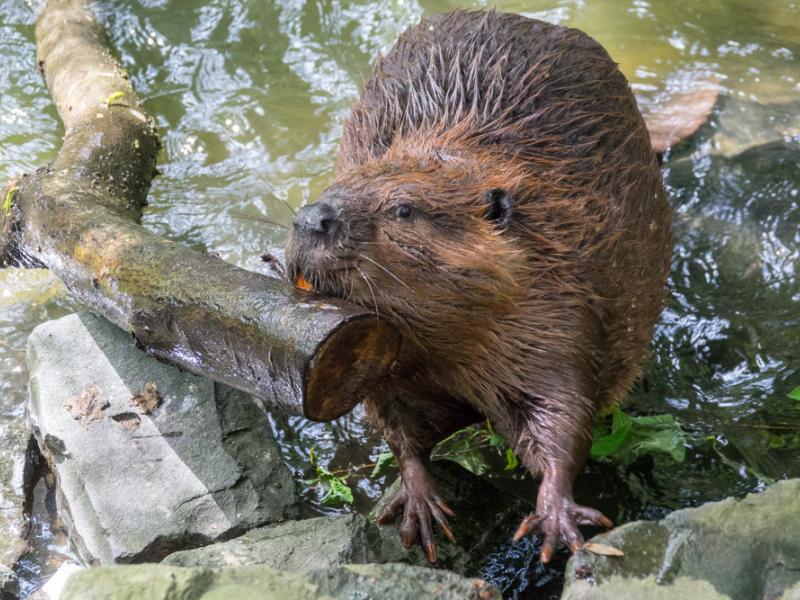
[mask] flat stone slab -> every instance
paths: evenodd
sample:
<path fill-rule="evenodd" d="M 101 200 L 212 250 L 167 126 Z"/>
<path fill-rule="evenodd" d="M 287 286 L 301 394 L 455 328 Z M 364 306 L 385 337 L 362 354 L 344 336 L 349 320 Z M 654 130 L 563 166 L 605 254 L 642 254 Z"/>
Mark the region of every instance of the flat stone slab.
<path fill-rule="evenodd" d="M 375 515 L 400 485 L 399 478 L 387 491 L 370 518 L 354 513 L 290 521 L 252 530 L 237 538 L 200 548 L 177 552 L 165 558 L 162 563 L 174 566 L 219 568 L 258 565 L 293 571 L 325 568 L 347 564 L 403 562 L 418 566 L 430 566 L 422 551 L 416 547 L 408 550 L 403 547 L 398 532 L 398 525 L 380 526 L 375 522 Z M 443 567 L 464 575 L 475 576 L 480 570 L 480 561 L 499 543 L 509 542 L 513 529 L 529 508 L 526 503 L 502 494 L 487 482 L 449 461 L 432 465 L 442 495 L 459 514 L 451 523 L 459 541 L 458 546 L 437 537 L 438 567 Z M 488 515 L 482 508 L 487 505 L 492 506 L 492 513 Z"/>
<path fill-rule="evenodd" d="M 130 336 L 107 321 L 85 312 L 42 324 L 33 331 L 27 343 L 31 390 L 29 417 L 34 434 L 57 478 L 59 509 L 82 558 L 91 564 L 156 561 L 172 552 L 232 537 L 249 529 L 291 517 L 296 511 L 297 495 L 292 477 L 282 460 L 261 403 L 251 397 L 156 361 L 135 347 Z"/>
<path fill-rule="evenodd" d="M 743 600 L 758 598 L 769 600 L 788 597 L 787 589 L 796 594 L 800 583 L 800 479 L 780 481 L 759 494 L 751 494 L 740 500 L 729 499 L 695 508 L 676 511 L 659 522 L 636 521 L 622 526 L 590 540 L 617 548 L 625 552 L 623 557 L 600 556 L 583 551 L 576 553 L 567 566 L 564 598 L 685 598 L 704 597 Z M 681 593 L 691 586 L 711 587 L 717 595 L 703 596 L 699 592 Z M 622 593 L 626 584 L 630 587 L 630 594 Z M 595 595 L 585 595 L 588 585 Z M 625 585 L 618 583 L 624 577 Z"/>
<path fill-rule="evenodd" d="M 500 600 L 500 594 L 480 580 L 464 578 L 451 572 L 402 564 L 362 565 L 350 565 L 301 572 L 277 570 L 266 566 L 250 566 L 221 569 L 185 568 L 162 565 L 133 565 L 93 568 L 73 575 L 67 582 L 60 600 L 105 600 L 109 598 L 124 598 L 128 600 L 166 600 L 176 598 L 210 598 L 245 600 L 279 599 L 284 600 L 379 600 Z"/>
<path fill-rule="evenodd" d="M 424 567 L 431 566 L 419 548 L 408 550 L 402 546 L 396 525 L 380 526 L 375 521 L 374 514 L 368 518 L 355 513 L 287 522 L 253 530 L 235 539 L 192 550 L 178 552 L 167 557 L 162 563 L 175 566 L 216 568 L 252 565 L 265 565 L 289 571 L 316 569 L 352 564 L 401 562 Z M 511 537 L 520 519 L 531 509 L 529 504 L 499 491 L 487 481 L 450 462 L 436 462 L 432 467 L 441 494 L 459 514 L 451 522 L 459 543 L 455 545 L 441 538 L 437 538 L 437 568 L 445 568 L 465 576 L 480 577 L 482 572 L 498 587 L 502 587 L 532 565 L 538 547 L 533 539 L 512 545 Z M 376 512 L 399 486 L 399 480 L 386 492 Z M 503 568 L 486 569 L 483 565 L 487 559 Z M 563 570 L 564 561 L 554 568 Z"/>
<path fill-rule="evenodd" d="M 279 569 L 294 571 L 318 569 L 352 563 L 359 564 L 373 562 L 397 561 L 402 558 L 404 553 L 394 553 L 388 556 L 381 556 L 382 543 L 378 526 L 356 512 L 329 517 L 318 517 L 282 523 L 252 530 L 235 539 L 192 550 L 180 551 L 165 558 L 161 563 L 174 566 L 219 568 L 253 565 L 264 565 Z"/>

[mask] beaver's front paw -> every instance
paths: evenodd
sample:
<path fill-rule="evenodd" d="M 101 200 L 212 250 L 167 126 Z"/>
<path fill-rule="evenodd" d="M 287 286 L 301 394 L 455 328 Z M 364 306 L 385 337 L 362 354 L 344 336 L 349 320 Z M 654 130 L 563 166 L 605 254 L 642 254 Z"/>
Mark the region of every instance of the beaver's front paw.
<path fill-rule="evenodd" d="M 405 548 L 411 548 L 418 538 L 429 562 L 436 563 L 436 549 L 433 539 L 431 519 L 435 520 L 441 530 L 450 541 L 455 543 L 455 537 L 450 529 L 447 517 L 452 517 L 456 515 L 439 495 L 427 470 L 411 468 L 404 470 L 402 477 L 403 486 L 392 498 L 378 518 L 378 524 L 391 523 L 398 515 L 403 514 L 400 530 L 401 539 Z"/>
<path fill-rule="evenodd" d="M 537 512 L 529 515 L 522 521 L 513 539 L 517 541 L 532 533 L 540 534 L 542 541 L 540 559 L 544 564 L 550 561 L 555 548 L 559 542 L 564 543 L 573 553 L 582 546 L 584 541 L 577 525 L 591 525 L 609 528 L 613 526 L 611 520 L 597 510 L 576 504 L 571 497 L 571 493 L 567 492 L 559 486 L 545 479 L 540 486 L 537 502 Z"/>

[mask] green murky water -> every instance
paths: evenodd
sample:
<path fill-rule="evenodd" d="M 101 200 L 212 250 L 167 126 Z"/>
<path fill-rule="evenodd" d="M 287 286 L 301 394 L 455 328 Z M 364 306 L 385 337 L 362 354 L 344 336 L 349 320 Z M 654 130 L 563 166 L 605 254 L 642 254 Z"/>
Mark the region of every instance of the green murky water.
<path fill-rule="evenodd" d="M 711 121 L 696 138 L 665 157 L 664 170 L 676 216 L 677 245 L 671 283 L 672 297 L 656 334 L 653 360 L 629 407 L 635 412 L 672 412 L 691 435 L 686 461 L 678 467 L 657 456 L 624 468 L 593 462 L 578 482 L 578 498 L 602 509 L 616 521 L 657 517 L 672 509 L 757 490 L 771 480 L 800 475 L 800 405 L 786 396 L 800 381 L 800 8 L 789 0 L 619 1 L 501 1 L 499 8 L 582 28 L 602 42 L 619 64 L 644 102 L 685 89 L 694 81 L 716 79 L 725 91 Z M 156 116 L 162 135 L 161 175 L 155 182 L 145 220 L 151 229 L 190 246 L 208 249 L 243 267 L 260 271 L 260 253 L 283 246 L 286 230 L 239 216 L 264 217 L 287 225 L 296 206 L 316 196 L 332 177 L 340 128 L 376 53 L 389 47 L 397 34 L 425 14 L 484 5 L 451 1 L 383 0 L 378 2 L 263 0 L 102 1 L 101 14 L 148 112 Z M 0 0 L 0 182 L 53 159 L 63 132 L 34 64 L 33 13 L 23 0 Z M 0 429 L 21 413 L 27 392 L 24 359 L 25 337 L 36 324 L 76 309 L 59 284 L 45 272 L 0 270 Z M 288 457 L 302 478 L 305 449 L 313 445 L 332 469 L 369 463 L 382 448 L 381 441 L 365 431 L 356 414 L 327 426 L 276 416 L 275 425 Z M 519 598 L 558 589 L 558 571 L 528 568 L 532 550 L 502 547 L 486 560 L 485 574 Z M 50 529 L 41 508 L 35 522 L 35 549 L 20 570 L 28 592 L 36 586 L 70 550 Z M 362 478 L 356 483 L 356 508 L 367 509 L 385 484 Z M 509 482 L 528 492 L 529 482 Z"/>

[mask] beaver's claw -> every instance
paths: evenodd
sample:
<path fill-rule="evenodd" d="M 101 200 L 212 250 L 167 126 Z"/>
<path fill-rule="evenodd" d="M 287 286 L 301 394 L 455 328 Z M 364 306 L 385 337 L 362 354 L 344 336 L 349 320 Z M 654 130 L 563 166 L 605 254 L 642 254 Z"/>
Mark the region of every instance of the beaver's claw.
<path fill-rule="evenodd" d="M 411 548 L 418 538 L 429 562 L 436 563 L 436 549 L 433 539 L 431 517 L 435 520 L 443 534 L 452 542 L 457 542 L 450 528 L 447 517 L 455 517 L 454 513 L 442 498 L 438 496 L 435 487 L 428 477 L 417 478 L 413 477 L 407 479 L 403 477 L 403 487 L 394 495 L 378 518 L 378 523 L 382 524 L 391 523 L 399 514 L 403 515 L 400 527 L 400 534 L 403 545 L 407 548 Z"/>
<path fill-rule="evenodd" d="M 532 513 L 523 519 L 515 534 L 513 540 L 517 541 L 532 533 L 538 533 L 542 539 L 542 547 L 540 555 L 540 559 L 544 564 L 550 561 L 555 548 L 560 541 L 566 544 L 572 552 L 577 551 L 584 543 L 583 537 L 576 526 L 581 525 L 591 525 L 609 528 L 613 526 L 611 520 L 597 510 L 576 504 L 571 498 L 565 497 L 555 498 L 553 502 L 542 502 L 541 493 L 537 506 L 537 513 Z"/>

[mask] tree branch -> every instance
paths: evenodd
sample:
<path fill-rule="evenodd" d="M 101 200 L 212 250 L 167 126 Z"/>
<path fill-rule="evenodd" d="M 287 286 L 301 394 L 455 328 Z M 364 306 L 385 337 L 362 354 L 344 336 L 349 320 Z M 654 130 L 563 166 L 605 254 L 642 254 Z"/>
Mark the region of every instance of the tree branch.
<path fill-rule="evenodd" d="M 318 420 L 329 420 L 349 411 L 392 362 L 399 346 L 398 332 L 363 309 L 337 301 L 323 300 L 293 288 L 290 283 L 239 269 L 215 257 L 190 250 L 145 230 L 139 223 L 155 168 L 159 143 L 153 120 L 144 113 L 126 74 L 111 54 L 104 34 L 83 0 L 49 0 L 35 24 L 39 64 L 66 130 L 63 146 L 53 163 L 13 183 L 0 217 L 0 253 L 8 264 L 47 267 L 57 274 L 75 297 L 132 334 L 148 353 L 191 371 L 251 393 L 290 412 Z"/>

